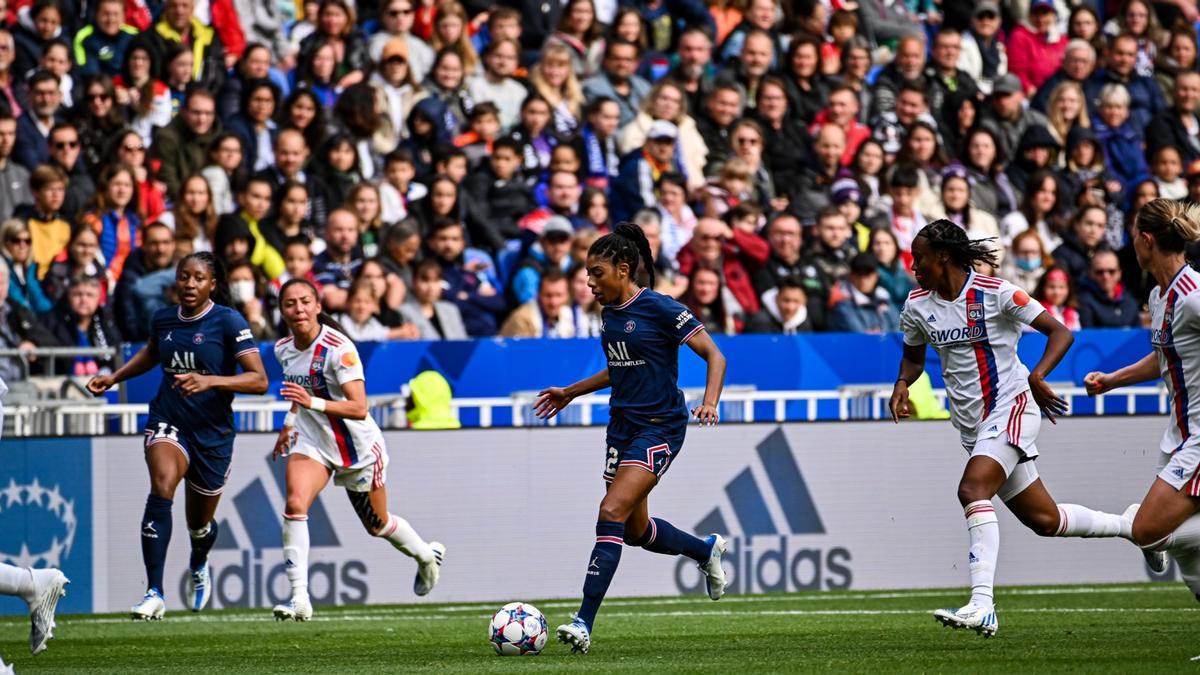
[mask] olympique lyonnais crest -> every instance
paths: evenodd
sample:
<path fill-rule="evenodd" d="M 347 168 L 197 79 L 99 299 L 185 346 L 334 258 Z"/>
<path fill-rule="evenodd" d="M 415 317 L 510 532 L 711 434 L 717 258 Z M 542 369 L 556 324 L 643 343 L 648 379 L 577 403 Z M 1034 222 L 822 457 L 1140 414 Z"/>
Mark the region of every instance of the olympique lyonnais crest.
<path fill-rule="evenodd" d="M 983 319 L 984 315 L 984 308 L 982 303 L 971 303 L 967 305 L 967 318 L 972 321 L 979 321 Z"/>

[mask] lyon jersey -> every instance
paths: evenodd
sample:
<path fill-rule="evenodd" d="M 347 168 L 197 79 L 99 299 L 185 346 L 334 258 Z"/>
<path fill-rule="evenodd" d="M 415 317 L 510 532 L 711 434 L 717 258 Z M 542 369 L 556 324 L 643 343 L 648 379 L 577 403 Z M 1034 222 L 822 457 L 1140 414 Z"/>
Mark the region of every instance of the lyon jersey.
<path fill-rule="evenodd" d="M 1165 290 L 1158 286 L 1152 291 L 1149 301 L 1151 316 L 1151 340 L 1158 359 L 1161 375 L 1167 387 L 1171 404 L 1171 419 L 1160 443 L 1160 449 L 1166 453 L 1176 452 L 1191 438 L 1193 429 L 1200 429 L 1200 401 L 1196 398 L 1200 390 L 1200 291 L 1200 274 L 1185 264 Z"/>
<path fill-rule="evenodd" d="M 942 300 L 935 292 L 918 288 L 910 294 L 901 315 L 901 327 L 906 345 L 915 346 L 929 344 L 939 354 L 954 426 L 964 435 L 975 435 L 980 424 L 997 408 L 1028 390 L 1028 371 L 1018 358 L 1016 349 L 1024 327 L 1030 324 L 1045 310 L 1023 291 L 1007 281 L 970 272 L 959 297 L 951 301 Z"/>
<path fill-rule="evenodd" d="M 324 325 L 316 338 L 304 351 L 298 350 L 292 337 L 282 339 L 275 344 L 275 355 L 282 368 L 284 381 L 298 384 L 308 390 L 313 396 L 333 401 L 347 401 L 343 388 L 346 383 L 365 379 L 362 365 L 352 341 L 341 333 Z M 344 467 L 350 467 L 359 463 L 360 456 L 370 456 L 371 450 L 377 443 L 382 444 L 382 435 L 374 419 L 369 416 L 363 420 L 352 420 L 301 407 L 296 420 L 296 431 L 303 441 L 320 448 L 336 448 Z"/>

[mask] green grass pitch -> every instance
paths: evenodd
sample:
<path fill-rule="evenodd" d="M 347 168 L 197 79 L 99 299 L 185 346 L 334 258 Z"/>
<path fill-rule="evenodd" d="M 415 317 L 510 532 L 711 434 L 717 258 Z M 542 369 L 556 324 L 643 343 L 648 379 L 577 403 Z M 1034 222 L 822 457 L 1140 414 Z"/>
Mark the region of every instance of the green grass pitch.
<path fill-rule="evenodd" d="M 498 604 L 346 607 L 317 607 L 313 623 L 276 623 L 268 611 L 172 612 L 160 623 L 133 623 L 123 616 L 61 616 L 49 650 L 36 658 L 28 655 L 28 620 L 15 617 L 0 618 L 0 651 L 19 673 L 272 673 L 495 672 L 597 669 L 603 671 L 654 672 L 909 671 L 1024 672 L 1054 670 L 1089 672 L 1200 672 L 1200 612 L 1200 605 L 1179 583 L 1081 587 L 1000 588 L 998 597 L 999 633 L 992 640 L 939 626 L 929 611 L 963 602 L 964 590 L 821 593 L 728 597 L 716 603 L 701 598 L 609 599 L 601 608 L 591 655 L 573 655 L 554 641 L 537 657 L 495 657 L 486 639 L 488 619 Z M 554 629 L 576 606 L 575 601 L 535 601 Z"/>

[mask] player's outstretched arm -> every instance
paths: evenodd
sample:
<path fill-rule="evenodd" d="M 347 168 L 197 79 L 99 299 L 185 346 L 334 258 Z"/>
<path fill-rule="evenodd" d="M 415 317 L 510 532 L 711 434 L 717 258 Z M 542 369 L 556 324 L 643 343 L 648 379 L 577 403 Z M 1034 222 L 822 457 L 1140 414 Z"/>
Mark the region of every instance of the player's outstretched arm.
<path fill-rule="evenodd" d="M 1042 357 L 1030 373 L 1028 380 L 1033 397 L 1049 421 L 1056 424 L 1056 418 L 1067 413 L 1067 401 L 1056 393 L 1045 381 L 1045 377 L 1059 364 L 1074 341 L 1074 337 L 1070 330 L 1047 312 L 1043 312 L 1030 324 L 1033 328 L 1047 336 L 1047 344 Z"/>
<path fill-rule="evenodd" d="M 247 351 L 237 358 L 243 372 L 230 376 L 204 375 L 197 373 L 190 373 L 175 375 L 175 386 L 187 397 L 211 389 L 215 389 L 237 393 L 261 395 L 267 392 L 269 382 L 265 372 L 260 353 L 256 351 Z"/>
<path fill-rule="evenodd" d="M 551 387 L 541 391 L 535 401 L 533 409 L 536 416 L 541 419 L 549 419 L 566 407 L 573 399 L 610 387 L 611 381 L 607 368 L 598 373 L 575 383 L 564 388 Z"/>
<path fill-rule="evenodd" d="M 899 423 L 900 419 L 910 417 L 911 411 L 908 403 L 909 395 L 908 386 L 922 375 L 924 370 L 927 348 L 926 344 L 913 345 L 905 344 L 903 348 L 903 352 L 898 375 L 889 404 L 889 408 L 894 422 Z"/>
<path fill-rule="evenodd" d="M 156 342 L 152 338 L 149 342 L 115 372 L 110 375 L 102 375 L 94 377 L 87 383 L 87 389 L 95 396 L 100 396 L 110 388 L 122 382 L 139 376 L 152 369 L 160 361 Z"/>
<path fill-rule="evenodd" d="M 1110 373 L 1106 373 L 1097 371 L 1088 373 L 1084 380 L 1085 387 L 1089 396 L 1096 396 L 1121 387 L 1137 384 L 1158 379 L 1160 375 L 1159 366 L 1156 354 L 1151 352 L 1137 362 Z"/>
<path fill-rule="evenodd" d="M 726 359 L 707 331 L 701 330 L 689 339 L 686 344 L 699 356 L 705 360 L 707 364 L 706 388 L 702 404 L 691 411 L 693 415 L 697 418 L 702 426 L 711 426 L 717 424 L 719 420 L 718 406 L 723 388 L 726 369 Z"/>

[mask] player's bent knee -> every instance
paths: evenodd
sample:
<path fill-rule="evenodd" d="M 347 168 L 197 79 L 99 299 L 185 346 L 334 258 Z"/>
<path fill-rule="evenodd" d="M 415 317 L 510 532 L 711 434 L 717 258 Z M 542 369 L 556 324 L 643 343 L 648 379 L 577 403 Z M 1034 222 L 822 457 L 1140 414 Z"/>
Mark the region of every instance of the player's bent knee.
<path fill-rule="evenodd" d="M 1039 536 L 1044 537 L 1052 537 L 1057 535 L 1061 523 L 1059 513 L 1037 513 L 1029 516 L 1023 520 L 1024 524 L 1033 532 Z"/>
<path fill-rule="evenodd" d="M 1152 523 L 1149 518 L 1135 518 L 1132 527 L 1131 536 L 1134 544 L 1140 547 L 1145 547 L 1153 545 L 1163 540 L 1170 532 L 1160 525 L 1156 523 Z"/>
<path fill-rule="evenodd" d="M 628 518 L 631 512 L 631 508 L 620 504 L 610 502 L 606 499 L 601 503 L 599 514 L 599 520 L 606 522 L 625 522 Z"/>
<path fill-rule="evenodd" d="M 957 494 L 961 505 L 966 506 L 974 502 L 979 501 L 989 500 L 994 496 L 986 485 L 980 482 L 968 479 L 964 479 L 959 485 Z"/>

